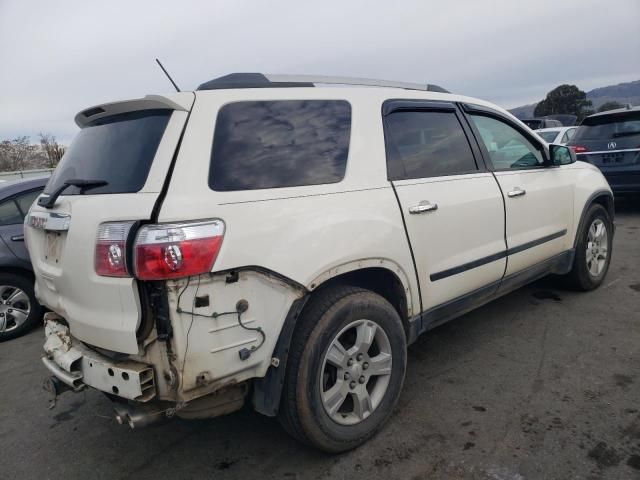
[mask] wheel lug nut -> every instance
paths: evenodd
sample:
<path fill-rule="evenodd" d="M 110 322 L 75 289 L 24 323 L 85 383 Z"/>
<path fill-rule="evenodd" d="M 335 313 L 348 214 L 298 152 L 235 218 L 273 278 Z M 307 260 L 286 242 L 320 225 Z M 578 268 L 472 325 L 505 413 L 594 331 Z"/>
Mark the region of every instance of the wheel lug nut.
<path fill-rule="evenodd" d="M 344 380 L 349 380 L 350 378 L 350 374 L 347 372 L 345 372 L 344 376 Z"/>
<path fill-rule="evenodd" d="M 363 384 L 365 382 L 365 378 L 364 376 L 360 376 L 358 380 L 360 384 Z"/>
<path fill-rule="evenodd" d="M 12 309 L 8 309 L 8 313 L 12 313 Z"/>
<path fill-rule="evenodd" d="M 352 358 L 350 358 L 347 363 L 348 366 L 352 366 L 354 362 Z"/>
<path fill-rule="evenodd" d="M 368 369 L 369 365 L 369 363 L 368 362 L 364 362 L 363 364 L 363 368 L 364 370 Z"/>
<path fill-rule="evenodd" d="M 351 381 L 350 384 L 350 388 L 353 389 L 356 387 L 356 383 L 355 381 Z"/>
<path fill-rule="evenodd" d="M 356 358 L 357 358 L 358 361 L 361 361 L 363 358 L 363 354 L 361 353 L 359 353 Z"/>

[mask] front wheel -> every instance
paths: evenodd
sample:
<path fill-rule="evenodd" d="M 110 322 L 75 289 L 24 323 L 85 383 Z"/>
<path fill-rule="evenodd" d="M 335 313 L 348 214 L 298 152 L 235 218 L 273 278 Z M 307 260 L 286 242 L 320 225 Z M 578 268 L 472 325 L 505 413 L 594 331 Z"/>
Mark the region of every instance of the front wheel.
<path fill-rule="evenodd" d="M 340 452 L 354 448 L 373 436 L 389 417 L 397 401 L 403 384 L 406 366 L 406 341 L 404 329 L 398 313 L 388 301 L 373 292 L 355 287 L 343 286 L 317 292 L 306 307 L 295 334 L 289 356 L 283 398 L 279 414 L 281 422 L 287 431 L 300 440 L 328 452 Z"/>
<path fill-rule="evenodd" d="M 579 290 L 587 291 L 597 288 L 604 280 L 610 264 L 612 251 L 613 229 L 613 224 L 608 212 L 604 207 L 598 204 L 594 204 L 588 210 L 581 231 L 577 232 L 578 237 L 577 241 L 573 267 L 567 278 L 571 286 Z"/>

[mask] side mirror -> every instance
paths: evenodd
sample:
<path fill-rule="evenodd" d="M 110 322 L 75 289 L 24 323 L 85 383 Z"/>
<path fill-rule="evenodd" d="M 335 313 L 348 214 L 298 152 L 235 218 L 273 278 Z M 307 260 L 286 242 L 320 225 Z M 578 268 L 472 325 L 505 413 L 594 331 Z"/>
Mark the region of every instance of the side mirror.
<path fill-rule="evenodd" d="M 549 152 L 551 160 L 551 165 L 558 166 L 570 164 L 576 162 L 576 156 L 574 151 L 570 148 L 564 145 L 550 144 L 549 147 Z"/>

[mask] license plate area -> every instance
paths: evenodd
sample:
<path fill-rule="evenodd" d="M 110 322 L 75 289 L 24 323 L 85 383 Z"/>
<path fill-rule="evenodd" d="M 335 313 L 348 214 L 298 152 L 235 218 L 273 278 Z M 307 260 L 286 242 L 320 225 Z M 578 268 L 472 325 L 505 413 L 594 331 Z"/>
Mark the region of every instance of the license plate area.
<path fill-rule="evenodd" d="M 60 263 L 61 258 L 62 246 L 64 239 L 62 232 L 54 231 L 45 231 L 43 256 L 44 254 L 44 261 L 49 264 L 56 265 Z"/>

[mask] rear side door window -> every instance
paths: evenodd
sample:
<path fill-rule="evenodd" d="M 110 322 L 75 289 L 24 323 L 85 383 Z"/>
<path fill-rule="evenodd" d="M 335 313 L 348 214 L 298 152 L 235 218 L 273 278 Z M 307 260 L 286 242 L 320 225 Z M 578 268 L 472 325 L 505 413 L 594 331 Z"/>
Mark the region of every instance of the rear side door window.
<path fill-rule="evenodd" d="M 0 226 L 22 224 L 23 220 L 31 205 L 42 192 L 42 188 L 19 194 L 8 199 L 0 203 Z"/>
<path fill-rule="evenodd" d="M 288 100 L 283 101 L 246 101 L 227 104 L 220 109 L 216 122 L 209 175 L 209 187 L 216 191 L 232 191 L 276 188 L 337 183 L 345 177 L 351 129 L 351 105 L 345 100 Z"/>
<path fill-rule="evenodd" d="M 387 167 L 389 180 L 415 179 L 477 172 L 478 168 L 464 130 L 454 111 L 405 111 L 399 110 L 385 116 L 385 137 L 387 153 Z"/>
<path fill-rule="evenodd" d="M 544 167 L 544 158 L 541 151 L 519 131 L 506 123 L 491 117 L 479 115 L 470 115 L 469 117 L 477 129 L 495 170 L 504 170 Z"/>

